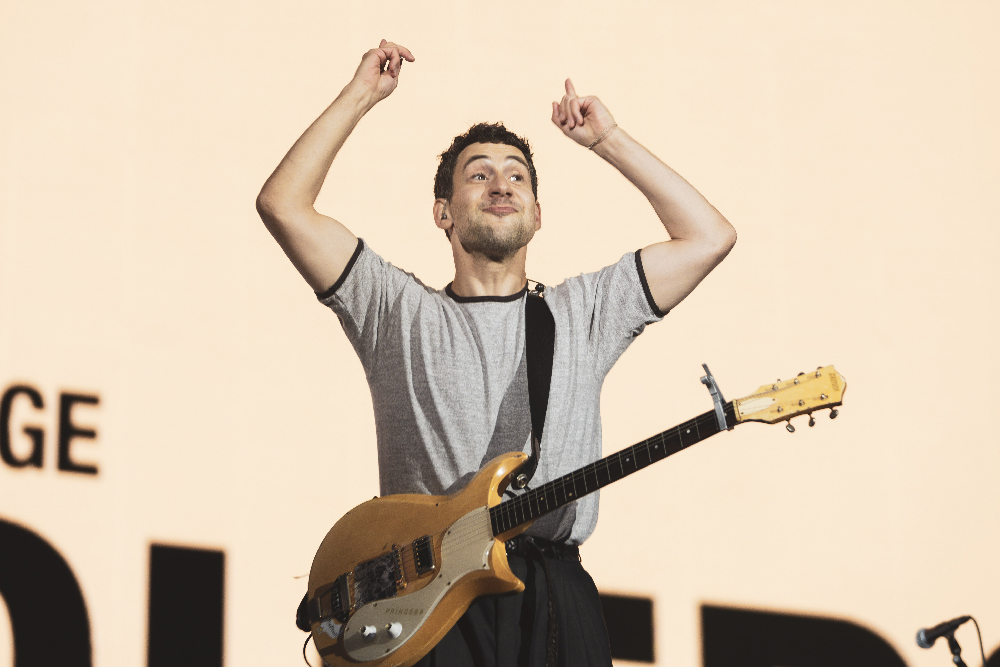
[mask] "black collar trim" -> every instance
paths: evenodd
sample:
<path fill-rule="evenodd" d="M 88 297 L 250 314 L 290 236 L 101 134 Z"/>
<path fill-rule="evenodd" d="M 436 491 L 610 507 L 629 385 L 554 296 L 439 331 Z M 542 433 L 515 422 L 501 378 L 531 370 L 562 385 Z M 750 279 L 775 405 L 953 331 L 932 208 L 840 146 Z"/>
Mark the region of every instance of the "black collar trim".
<path fill-rule="evenodd" d="M 457 295 L 452 288 L 452 282 L 445 287 L 446 294 L 453 300 L 458 303 L 496 302 L 512 302 L 521 299 L 527 291 L 527 284 L 519 291 L 513 294 L 506 296 L 483 296 L 465 297 Z"/>

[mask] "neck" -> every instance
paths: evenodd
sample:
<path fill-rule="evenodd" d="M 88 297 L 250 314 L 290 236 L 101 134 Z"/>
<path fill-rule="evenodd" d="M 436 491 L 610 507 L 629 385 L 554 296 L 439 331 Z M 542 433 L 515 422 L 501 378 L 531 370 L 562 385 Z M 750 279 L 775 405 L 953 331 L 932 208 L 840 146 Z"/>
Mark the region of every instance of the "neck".
<path fill-rule="evenodd" d="M 465 297 L 500 296 L 508 296 L 521 290 L 526 285 L 526 247 L 521 248 L 512 256 L 500 262 L 495 262 L 477 253 L 473 254 L 465 253 L 459 246 L 454 253 L 456 271 L 452 289 L 457 295 Z"/>

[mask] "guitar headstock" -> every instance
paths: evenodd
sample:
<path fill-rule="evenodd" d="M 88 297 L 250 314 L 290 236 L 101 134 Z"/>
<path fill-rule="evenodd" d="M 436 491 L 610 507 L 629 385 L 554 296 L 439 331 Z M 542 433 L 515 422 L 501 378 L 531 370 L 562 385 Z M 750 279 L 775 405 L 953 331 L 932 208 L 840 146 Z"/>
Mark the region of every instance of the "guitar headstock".
<path fill-rule="evenodd" d="M 763 385 L 750 395 L 733 401 L 737 422 L 756 421 L 773 424 L 826 408 L 833 408 L 842 404 L 846 383 L 845 379 L 830 365 L 809 373 L 801 373 L 793 379 Z M 831 418 L 836 416 L 837 410 L 831 410 Z M 790 423 L 787 430 L 794 431 Z M 815 422 L 810 418 L 810 426 Z"/>

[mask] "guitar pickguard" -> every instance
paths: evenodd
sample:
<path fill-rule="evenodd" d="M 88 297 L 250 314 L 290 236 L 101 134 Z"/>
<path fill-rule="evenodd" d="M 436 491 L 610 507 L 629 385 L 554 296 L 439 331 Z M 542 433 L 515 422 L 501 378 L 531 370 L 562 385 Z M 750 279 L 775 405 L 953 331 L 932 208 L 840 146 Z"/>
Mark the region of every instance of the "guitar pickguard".
<path fill-rule="evenodd" d="M 449 591 L 463 577 L 471 572 L 490 569 L 489 555 L 494 542 L 488 508 L 480 507 L 460 518 L 447 529 L 442 541 L 440 567 L 435 580 L 414 593 L 370 603 L 358 609 L 343 628 L 341 636 L 345 650 L 352 659 L 362 662 L 377 660 L 393 652 L 408 641 Z M 367 637 L 363 631 L 366 627 L 375 629 Z M 398 636 L 392 638 L 390 629 L 398 629 Z"/>

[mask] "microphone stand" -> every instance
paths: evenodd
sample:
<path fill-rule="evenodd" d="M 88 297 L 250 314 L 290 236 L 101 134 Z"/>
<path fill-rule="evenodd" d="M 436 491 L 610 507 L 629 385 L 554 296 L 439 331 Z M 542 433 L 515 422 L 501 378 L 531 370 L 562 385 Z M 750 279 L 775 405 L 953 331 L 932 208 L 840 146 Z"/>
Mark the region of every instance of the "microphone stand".
<path fill-rule="evenodd" d="M 957 667 L 968 667 L 961 657 L 961 648 L 954 636 L 955 630 L 953 630 L 945 635 L 948 641 L 949 647 L 953 656 L 952 660 Z"/>

